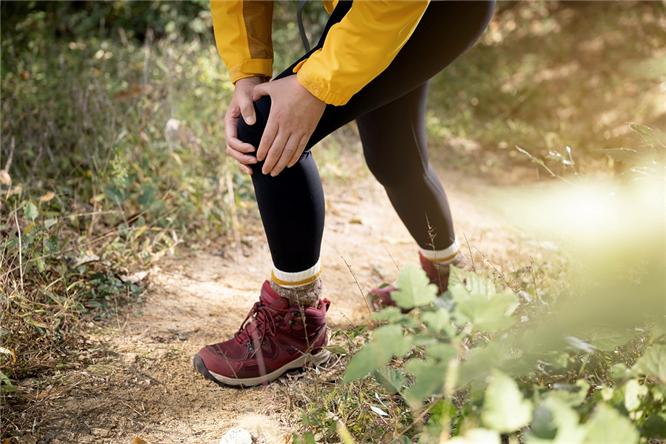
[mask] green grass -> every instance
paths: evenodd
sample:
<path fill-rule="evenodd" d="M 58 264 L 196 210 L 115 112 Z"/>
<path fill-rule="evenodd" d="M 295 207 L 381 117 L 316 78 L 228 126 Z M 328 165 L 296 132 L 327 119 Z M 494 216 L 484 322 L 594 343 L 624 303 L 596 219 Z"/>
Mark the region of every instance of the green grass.
<path fill-rule="evenodd" d="M 240 202 L 253 199 L 248 180 L 231 166 L 223 151 L 222 118 L 231 88 L 213 47 L 198 41 L 162 41 L 147 46 L 88 39 L 68 43 L 36 42 L 32 50 L 21 54 L 14 70 L 3 72 L 2 164 L 12 157 L 9 173 L 12 182 L 3 184 L 1 209 L 0 278 L 3 290 L 3 346 L 14 353 L 0 364 L 0 369 L 17 379 L 61 363 L 74 338 L 79 319 L 98 317 L 140 292 L 134 284 L 124 284 L 121 277 L 142 270 L 180 244 L 199 249 L 233 237 L 232 213 L 246 214 Z M 168 119 L 180 121 L 180 131 L 175 135 L 164 135 Z"/>

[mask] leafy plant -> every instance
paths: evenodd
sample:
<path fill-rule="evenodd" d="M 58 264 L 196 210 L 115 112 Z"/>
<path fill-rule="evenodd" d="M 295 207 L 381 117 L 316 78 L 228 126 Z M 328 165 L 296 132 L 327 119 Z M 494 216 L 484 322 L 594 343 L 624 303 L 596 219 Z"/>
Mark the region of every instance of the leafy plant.
<path fill-rule="evenodd" d="M 575 384 L 555 383 L 545 386 L 540 382 L 541 376 L 527 365 L 513 365 L 510 352 L 513 345 L 522 344 L 523 359 L 533 351 L 523 337 L 531 332 L 516 324 L 514 313 L 519 305 L 517 296 L 509 289 L 497 290 L 493 282 L 477 274 L 452 267 L 450 289 L 436 299 L 424 272 L 416 266 L 409 266 L 400 271 L 398 307 L 388 307 L 375 314 L 375 319 L 385 324 L 376 329 L 370 341 L 355 354 L 345 371 L 345 383 L 371 376 L 389 392 L 399 394 L 411 409 L 413 418 L 422 418 L 428 413 L 428 420 L 424 422 L 419 442 L 437 442 L 443 436 L 453 435 L 455 443 L 500 442 L 500 435 L 521 435 L 527 444 L 550 444 L 637 443 L 640 436 L 657 437 L 663 434 L 659 426 L 664 424 L 664 369 L 666 365 L 666 348 L 658 342 L 649 347 L 630 369 L 618 363 L 614 372 L 617 378 L 613 383 L 599 382 L 593 386 L 584 379 L 577 380 Z M 550 342 L 554 349 L 571 355 L 608 352 L 622 346 L 632 339 L 632 335 L 621 335 L 622 339 L 601 342 L 605 351 L 566 349 L 567 342 Z M 548 360 L 542 352 L 539 358 Z M 511 372 L 521 376 L 517 380 Z M 545 340 L 536 344 L 549 344 Z"/>

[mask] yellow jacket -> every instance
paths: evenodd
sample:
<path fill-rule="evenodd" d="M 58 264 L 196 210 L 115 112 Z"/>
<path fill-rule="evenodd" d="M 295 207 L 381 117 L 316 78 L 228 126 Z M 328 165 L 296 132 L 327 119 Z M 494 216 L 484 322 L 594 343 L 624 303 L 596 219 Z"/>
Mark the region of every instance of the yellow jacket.
<path fill-rule="evenodd" d="M 409 38 L 426 10 L 429 0 L 389 1 L 355 0 L 349 11 L 340 22 L 331 28 L 323 46 L 295 68 L 298 80 L 308 91 L 321 100 L 331 105 L 342 105 L 386 68 Z M 271 29 L 273 5 L 272 1 L 242 0 L 211 0 L 211 11 L 217 48 L 227 67 L 233 82 L 243 78 L 257 75 L 271 77 L 273 57 Z M 337 0 L 323 0 L 324 6 L 329 14 L 337 4 Z"/>

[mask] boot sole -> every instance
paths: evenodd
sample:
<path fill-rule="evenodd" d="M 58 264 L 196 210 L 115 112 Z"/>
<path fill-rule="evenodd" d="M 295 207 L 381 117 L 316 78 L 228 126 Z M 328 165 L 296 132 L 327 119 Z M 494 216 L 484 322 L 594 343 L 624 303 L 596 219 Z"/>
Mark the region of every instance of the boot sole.
<path fill-rule="evenodd" d="M 285 373 L 290 370 L 302 368 L 310 364 L 319 365 L 325 362 L 330 358 L 331 354 L 328 350 L 323 349 L 314 354 L 306 354 L 302 355 L 279 368 L 265 375 L 251 378 L 233 378 L 224 376 L 208 370 L 200 356 L 196 354 L 193 359 L 193 364 L 196 370 L 204 376 L 204 378 L 223 386 L 244 387 L 249 387 L 258 385 L 276 380 Z"/>

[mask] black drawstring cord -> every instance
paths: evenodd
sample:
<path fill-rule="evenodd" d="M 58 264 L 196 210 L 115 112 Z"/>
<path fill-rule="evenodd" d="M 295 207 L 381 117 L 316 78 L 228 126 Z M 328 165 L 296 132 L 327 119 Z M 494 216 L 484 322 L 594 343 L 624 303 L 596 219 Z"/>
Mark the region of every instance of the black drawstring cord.
<path fill-rule="evenodd" d="M 305 51 L 309 52 L 311 48 L 306 34 L 304 25 L 303 20 L 303 10 L 308 0 L 298 0 L 297 17 L 299 31 L 300 35 Z"/>

